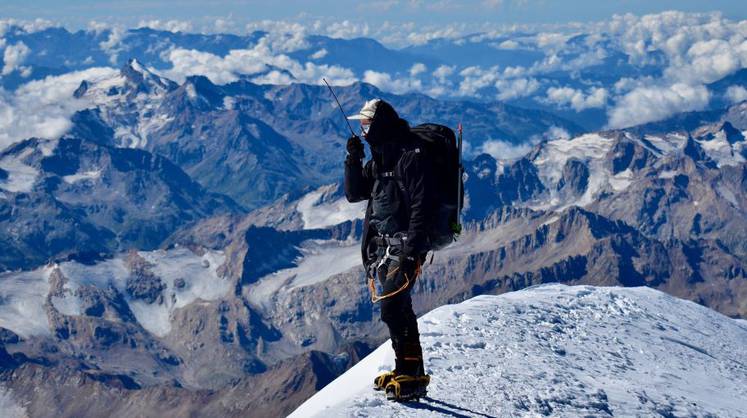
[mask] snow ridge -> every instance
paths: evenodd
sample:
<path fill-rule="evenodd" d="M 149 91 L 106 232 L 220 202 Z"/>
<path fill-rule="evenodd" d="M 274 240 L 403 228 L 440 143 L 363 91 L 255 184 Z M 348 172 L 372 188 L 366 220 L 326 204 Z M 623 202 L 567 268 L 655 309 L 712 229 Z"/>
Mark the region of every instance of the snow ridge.
<path fill-rule="evenodd" d="M 370 390 L 375 374 L 393 367 L 393 354 L 388 342 L 299 407 L 290 417 L 406 416 L 413 417 L 455 416 L 498 417 L 533 416 L 704 416 L 739 417 L 747 408 L 747 326 L 697 304 L 672 297 L 650 288 L 604 288 L 553 284 L 531 288 L 498 296 L 479 296 L 460 304 L 441 307 L 420 318 L 419 322 L 428 373 L 433 375 L 428 397 L 418 404 L 397 404 L 386 401 L 383 395 Z"/>

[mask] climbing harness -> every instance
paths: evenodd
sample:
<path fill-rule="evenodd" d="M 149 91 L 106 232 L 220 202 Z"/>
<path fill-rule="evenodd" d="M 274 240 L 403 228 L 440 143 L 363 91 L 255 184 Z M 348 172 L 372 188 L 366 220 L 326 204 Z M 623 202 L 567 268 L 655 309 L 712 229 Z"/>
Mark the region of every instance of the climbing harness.
<path fill-rule="evenodd" d="M 406 236 L 398 236 L 396 234 L 392 238 L 387 235 L 375 237 L 380 243 L 387 245 L 383 255 L 377 262 L 372 263 L 369 267 L 367 272 L 368 278 L 368 285 L 371 296 L 372 303 L 376 303 L 384 299 L 397 295 L 409 287 L 410 283 L 416 279 L 421 271 L 421 265 L 418 259 L 415 271 L 412 280 L 405 272 L 403 275 L 405 279 L 405 283 L 397 289 L 391 292 L 381 295 L 377 294 L 375 277 L 379 269 L 386 264 L 389 260 L 397 262 L 401 261 L 402 256 L 392 254 L 390 250 L 394 247 L 402 247 L 404 241 L 407 239 Z M 386 277 L 388 279 L 394 276 L 399 271 L 400 267 L 398 266 L 391 271 L 387 272 Z"/>

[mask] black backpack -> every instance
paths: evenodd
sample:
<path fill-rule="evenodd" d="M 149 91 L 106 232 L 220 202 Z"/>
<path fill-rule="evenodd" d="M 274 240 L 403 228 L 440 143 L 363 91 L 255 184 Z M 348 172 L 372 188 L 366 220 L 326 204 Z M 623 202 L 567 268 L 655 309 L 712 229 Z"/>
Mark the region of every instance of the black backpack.
<path fill-rule="evenodd" d="M 419 138 L 428 160 L 432 163 L 432 168 L 435 195 L 433 199 L 435 207 L 429 229 L 430 249 L 435 250 L 441 249 L 455 241 L 461 231 L 460 212 L 463 205 L 464 188 L 462 178 L 463 169 L 461 163 L 460 148 L 453 130 L 443 125 L 428 123 L 411 127 L 411 132 Z"/>

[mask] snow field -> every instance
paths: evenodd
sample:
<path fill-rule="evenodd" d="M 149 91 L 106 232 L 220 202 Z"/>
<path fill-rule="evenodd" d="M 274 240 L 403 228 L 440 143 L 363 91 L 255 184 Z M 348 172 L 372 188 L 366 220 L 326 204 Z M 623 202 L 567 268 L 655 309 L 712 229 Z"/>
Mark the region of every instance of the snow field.
<path fill-rule="evenodd" d="M 702 416 L 741 417 L 747 407 L 747 327 L 714 311 L 648 288 L 599 288 L 584 286 L 545 285 L 497 296 L 479 296 L 460 304 L 441 307 L 421 317 L 419 323 L 427 370 L 432 377 L 428 398 L 417 404 L 397 404 L 386 401 L 384 395 L 371 390 L 373 376 L 392 367 L 393 355 L 389 341 L 299 407 L 290 417 L 382 417 L 397 416 L 420 417 L 460 416 L 480 417 L 553 416 Z"/>
<path fill-rule="evenodd" d="M 28 418 L 29 416 L 25 408 L 16 401 L 10 390 L 0 386 L 0 406 L 1 416 L 5 418 Z"/>
<path fill-rule="evenodd" d="M 265 306 L 272 302 L 273 296 L 282 291 L 289 291 L 295 288 L 314 284 L 351 269 L 361 264 L 360 243 L 356 240 L 345 240 L 347 241 L 331 240 L 306 240 L 299 249 L 302 254 L 295 262 L 297 266 L 276 271 L 261 278 L 254 284 L 250 285 L 247 298 L 256 306 Z"/>
<path fill-rule="evenodd" d="M 215 300 L 229 293 L 232 289 L 230 280 L 222 277 L 216 272 L 225 259 L 223 252 L 207 252 L 200 256 L 186 248 L 180 247 L 167 251 L 162 250 L 137 253 L 153 265 L 151 270 L 165 285 L 162 300 L 150 303 L 137 299 L 132 299 L 125 289 L 130 272 L 125 263 L 124 255 L 92 265 L 86 265 L 75 262 L 63 262 L 58 267 L 68 280 L 63 287 L 63 295 L 51 297 L 52 305 L 63 315 L 83 315 L 81 301 L 76 291 L 82 286 L 92 285 L 101 288 L 113 286 L 123 294 L 137 320 L 144 329 L 159 337 L 165 336 L 171 329 L 171 316 L 174 311 L 198 300 Z M 44 305 L 50 290 L 49 277 L 55 266 L 49 266 L 26 272 L 3 273 L 0 277 L 3 285 L 0 289 L 0 327 L 6 328 L 24 337 L 35 335 L 50 335 L 49 324 Z M 185 282 L 182 287 L 175 286 L 178 278 Z"/>
<path fill-rule="evenodd" d="M 337 189 L 336 183 L 331 185 L 323 186 L 307 194 L 300 199 L 295 209 L 301 214 L 304 225 L 304 229 L 313 229 L 329 227 L 351 220 L 359 219 L 363 219 L 365 213 L 366 201 L 351 204 L 343 196 L 332 200 L 325 199 Z"/>
<path fill-rule="evenodd" d="M 0 274 L 0 318 L 0 327 L 8 329 L 23 337 L 27 337 L 35 335 L 50 335 L 48 320 L 43 304 L 49 290 L 48 278 L 53 268 L 46 267 L 26 272 L 8 272 Z"/>
<path fill-rule="evenodd" d="M 9 155 L 0 160 L 0 169 L 7 171 L 8 177 L 0 182 L 0 188 L 10 192 L 30 192 L 39 175 L 39 170 L 34 167 L 25 164 L 23 160 L 29 153 L 33 152 L 34 148 L 29 148 L 19 156 Z"/>

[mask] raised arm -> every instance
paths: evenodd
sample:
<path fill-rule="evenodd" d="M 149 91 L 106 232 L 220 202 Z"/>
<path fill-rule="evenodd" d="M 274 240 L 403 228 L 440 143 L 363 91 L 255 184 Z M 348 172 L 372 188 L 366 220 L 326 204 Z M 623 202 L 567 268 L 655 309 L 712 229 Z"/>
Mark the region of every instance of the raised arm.
<path fill-rule="evenodd" d="M 357 202 L 369 199 L 371 195 L 373 184 L 373 174 L 372 161 L 368 161 L 364 166 L 362 161 L 365 156 L 363 149 L 363 145 L 357 137 L 352 137 L 348 142 L 348 154 L 345 161 L 344 188 L 346 197 L 349 202 Z"/>

